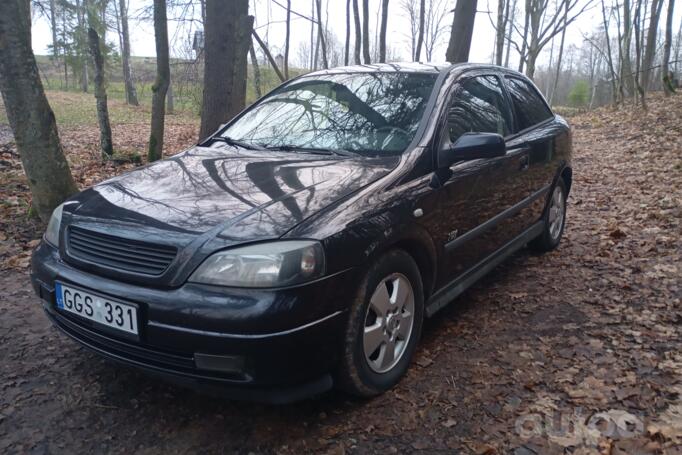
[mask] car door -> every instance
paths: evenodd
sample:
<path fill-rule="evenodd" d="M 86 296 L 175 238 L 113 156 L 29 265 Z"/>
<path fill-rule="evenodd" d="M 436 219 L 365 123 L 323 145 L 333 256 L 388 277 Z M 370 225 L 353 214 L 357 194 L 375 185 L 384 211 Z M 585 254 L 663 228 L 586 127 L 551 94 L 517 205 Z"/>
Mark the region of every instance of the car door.
<path fill-rule="evenodd" d="M 565 132 L 566 128 L 554 121 L 554 115 L 540 93 L 531 82 L 522 77 L 506 75 L 504 79 L 506 88 L 512 103 L 515 119 L 516 135 L 509 141 L 512 146 L 527 149 L 529 158 L 527 173 L 530 185 L 530 190 L 526 196 L 529 200 L 528 208 L 523 215 L 523 223 L 529 226 L 540 218 L 546 201 L 546 194 L 558 169 L 558 156 L 555 138 Z"/>
<path fill-rule="evenodd" d="M 456 278 L 487 257 L 520 233 L 521 227 L 516 227 L 509 211 L 529 191 L 529 185 L 525 172 L 528 155 L 526 148 L 511 146 L 503 157 L 455 162 L 449 169 L 447 178 L 440 189 L 439 208 L 439 222 L 441 227 L 433 237 L 435 241 L 443 247 L 442 265 L 438 283 L 442 285 Z M 440 147 L 449 147 L 465 132 L 481 132 L 496 133 L 509 138 L 513 132 L 513 118 L 509 101 L 504 91 L 501 79 L 497 74 L 484 73 L 465 76 L 456 81 L 446 113 L 447 118 L 442 133 Z"/>

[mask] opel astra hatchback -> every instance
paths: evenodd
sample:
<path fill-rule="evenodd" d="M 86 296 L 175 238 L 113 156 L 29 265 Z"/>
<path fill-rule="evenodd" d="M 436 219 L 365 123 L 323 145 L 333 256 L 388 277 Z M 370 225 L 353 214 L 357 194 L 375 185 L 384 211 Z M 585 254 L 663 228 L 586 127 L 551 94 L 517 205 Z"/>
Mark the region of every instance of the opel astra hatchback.
<path fill-rule="evenodd" d="M 183 152 L 88 188 L 56 209 L 32 262 L 32 282 L 50 320 L 68 336 L 105 357 L 152 372 L 174 381 L 239 398 L 277 402 L 296 400 L 337 386 L 357 396 L 374 396 L 394 386 L 406 371 L 417 346 L 423 322 L 514 251 L 527 245 L 546 251 L 557 247 L 562 235 L 571 180 L 571 135 L 566 121 L 554 114 L 534 85 L 519 73 L 487 65 L 390 64 L 347 67 L 304 75 L 279 86 L 199 144 Z"/>

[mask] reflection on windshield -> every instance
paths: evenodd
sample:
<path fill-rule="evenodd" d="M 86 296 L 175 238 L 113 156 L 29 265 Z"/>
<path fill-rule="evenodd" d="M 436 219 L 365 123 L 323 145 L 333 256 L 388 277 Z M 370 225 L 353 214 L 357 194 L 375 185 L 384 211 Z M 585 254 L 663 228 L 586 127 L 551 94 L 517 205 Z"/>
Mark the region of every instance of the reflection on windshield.
<path fill-rule="evenodd" d="M 261 100 L 224 132 L 223 136 L 265 147 L 293 147 L 312 149 L 347 150 L 355 152 L 391 154 L 404 151 L 413 138 L 436 79 L 436 74 L 406 73 L 356 73 L 305 77 L 294 81 Z"/>

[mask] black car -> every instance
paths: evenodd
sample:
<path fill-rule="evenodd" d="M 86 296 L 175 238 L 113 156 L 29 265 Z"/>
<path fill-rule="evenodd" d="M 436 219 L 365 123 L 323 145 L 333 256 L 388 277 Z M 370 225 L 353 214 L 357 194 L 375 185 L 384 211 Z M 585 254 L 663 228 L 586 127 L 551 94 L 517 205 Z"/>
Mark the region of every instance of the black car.
<path fill-rule="evenodd" d="M 337 386 L 358 396 L 374 396 L 395 385 L 406 371 L 420 337 L 423 322 L 512 253 L 527 244 L 544 252 L 556 247 L 563 233 L 567 197 L 572 182 L 570 129 L 564 119 L 554 114 L 534 85 L 523 74 L 488 65 L 383 64 L 340 68 L 307 74 L 281 85 L 198 145 L 176 155 L 106 181 L 76 195 L 55 210 L 43 240 L 32 257 L 32 281 L 50 320 L 70 337 L 105 357 L 159 374 L 180 383 L 202 387 L 237 398 L 278 402 L 296 400 Z"/>

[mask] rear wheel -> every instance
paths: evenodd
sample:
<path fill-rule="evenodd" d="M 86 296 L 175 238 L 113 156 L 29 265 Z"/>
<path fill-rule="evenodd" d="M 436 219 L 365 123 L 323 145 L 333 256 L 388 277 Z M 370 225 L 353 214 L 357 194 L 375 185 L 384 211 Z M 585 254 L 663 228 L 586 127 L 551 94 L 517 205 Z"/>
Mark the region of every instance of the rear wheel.
<path fill-rule="evenodd" d="M 564 229 L 566 217 L 566 203 L 567 195 L 565 183 L 562 178 L 559 178 L 552 191 L 544 216 L 544 225 L 542 234 L 529 243 L 530 247 L 537 251 L 543 252 L 550 251 L 556 248 L 560 242 Z"/>
<path fill-rule="evenodd" d="M 377 260 L 369 269 L 351 309 L 345 342 L 345 350 L 337 378 L 340 387 L 352 394 L 363 397 L 369 397 L 382 393 L 397 384 L 406 371 L 413 355 L 420 335 L 423 317 L 423 292 L 421 278 L 418 268 L 411 256 L 401 250 L 392 250 Z"/>

